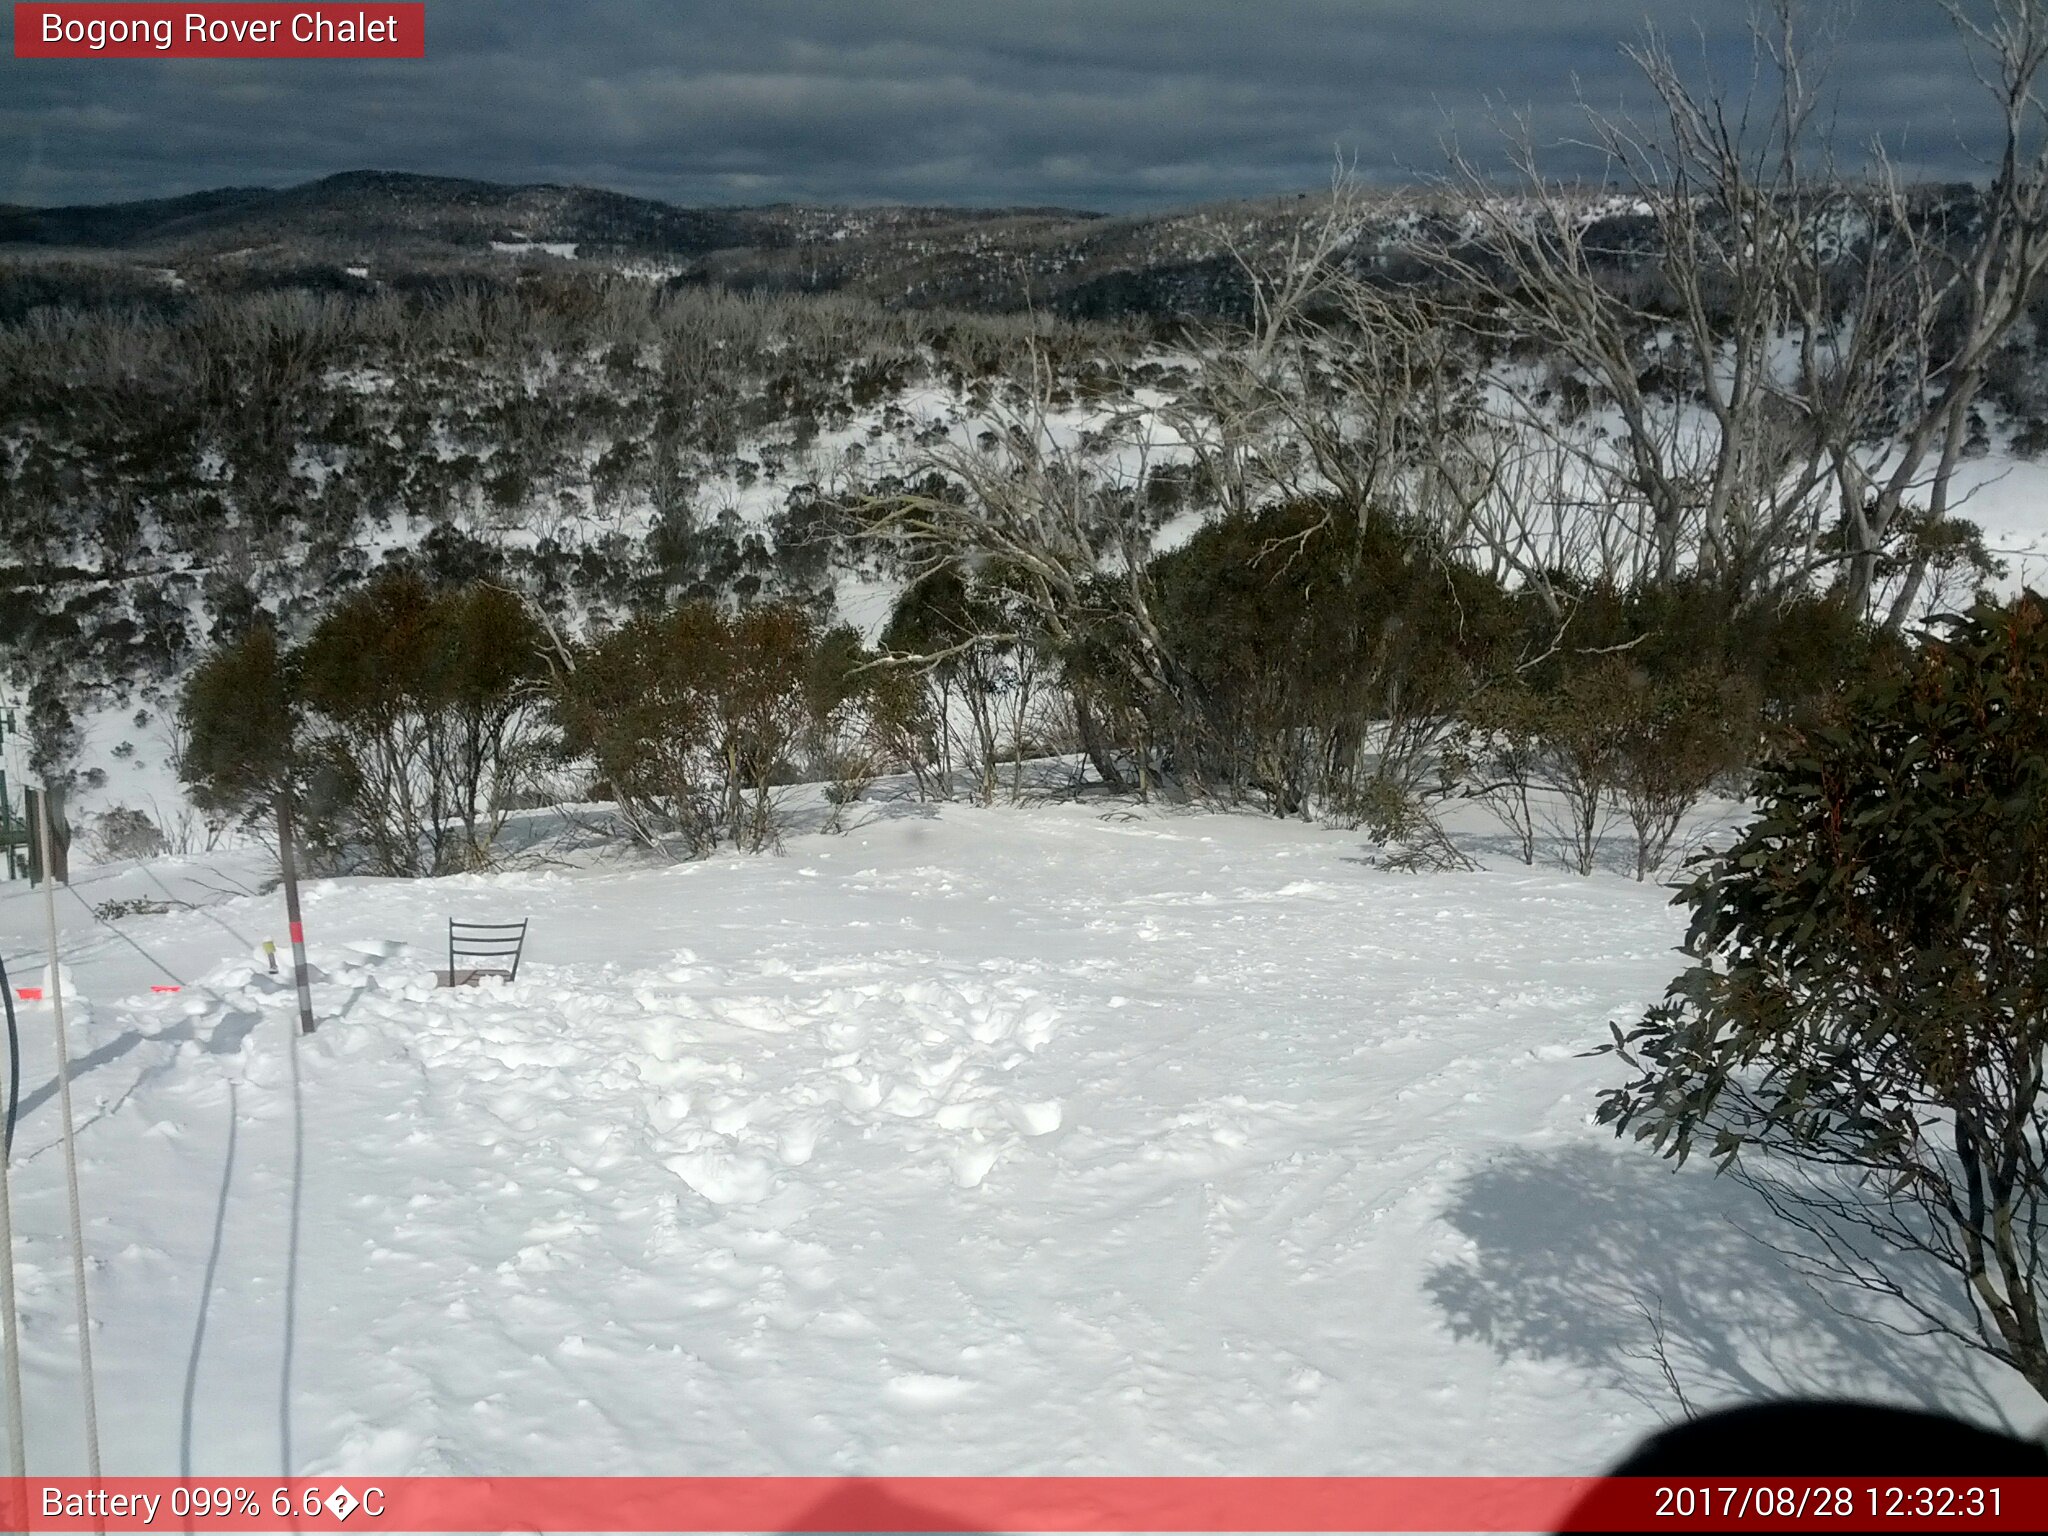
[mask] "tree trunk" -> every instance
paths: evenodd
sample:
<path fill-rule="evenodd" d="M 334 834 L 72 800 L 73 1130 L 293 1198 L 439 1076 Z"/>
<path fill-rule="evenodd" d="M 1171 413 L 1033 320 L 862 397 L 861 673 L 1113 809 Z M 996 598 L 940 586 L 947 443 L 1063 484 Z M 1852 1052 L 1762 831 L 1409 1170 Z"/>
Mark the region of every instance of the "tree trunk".
<path fill-rule="evenodd" d="M 1111 749 L 1105 739 L 1101 724 L 1086 698 L 1077 692 L 1074 697 L 1076 723 L 1083 751 L 1107 788 L 1119 791 L 1125 788 L 1125 782 L 1114 761 Z"/>

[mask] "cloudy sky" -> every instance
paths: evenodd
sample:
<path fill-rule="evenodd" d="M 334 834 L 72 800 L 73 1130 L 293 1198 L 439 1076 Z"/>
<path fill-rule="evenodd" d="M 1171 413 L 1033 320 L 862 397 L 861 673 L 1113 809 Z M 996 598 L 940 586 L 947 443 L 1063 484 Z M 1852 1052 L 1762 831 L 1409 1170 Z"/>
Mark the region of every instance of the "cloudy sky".
<path fill-rule="evenodd" d="M 52 204 L 164 195 L 223 185 L 283 185 L 346 169 L 382 168 L 520 181 L 579 182 L 683 202 L 874 201 L 1150 208 L 1319 185 L 1340 148 L 1370 179 L 1411 180 L 1439 168 L 1446 136 L 1484 153 L 1499 111 L 1527 112 L 1561 172 L 1597 171 L 1571 149 L 1575 95 L 1607 106 L 1631 98 L 1632 73 L 1619 48 L 1655 23 L 1700 67 L 1738 80 L 1744 71 L 1746 0 L 582 0 L 429 0 L 426 60 L 405 62 L 39 61 L 0 57 L 0 202 Z M 1858 143 L 1879 132 L 1922 175 L 1968 175 L 1982 112 L 1966 58 L 1934 0 L 1859 0 L 1831 71 L 1841 136 Z"/>

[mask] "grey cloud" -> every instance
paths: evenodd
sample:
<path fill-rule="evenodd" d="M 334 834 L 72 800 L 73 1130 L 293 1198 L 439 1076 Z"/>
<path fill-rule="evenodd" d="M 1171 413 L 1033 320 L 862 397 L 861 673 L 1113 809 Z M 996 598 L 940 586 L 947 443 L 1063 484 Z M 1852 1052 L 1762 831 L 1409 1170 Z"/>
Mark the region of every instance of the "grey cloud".
<path fill-rule="evenodd" d="M 425 62 L 0 61 L 0 201 L 44 203 L 169 194 L 223 184 L 285 184 L 348 168 L 374 167 L 513 180 L 578 180 L 683 202 L 892 200 L 1142 207 L 1318 185 L 1340 148 L 1373 177 L 1399 180 L 1436 169 L 1445 136 L 1486 153 L 1490 110 L 1528 111 L 1540 137 L 1568 138 L 1577 95 L 1606 106 L 1640 98 L 1620 46 L 1658 25 L 1684 55 L 1740 75 L 1745 0 L 1037 0 L 768 0 L 744 5 L 722 0 L 431 0 Z M 1845 32 L 1836 79 L 1843 136 L 1857 143 L 1879 134 L 1923 174 L 1964 175 L 1986 117 L 1945 20 L 1928 0 L 1862 0 Z M 1593 169 L 1563 145 L 1554 163 L 1568 173 Z"/>

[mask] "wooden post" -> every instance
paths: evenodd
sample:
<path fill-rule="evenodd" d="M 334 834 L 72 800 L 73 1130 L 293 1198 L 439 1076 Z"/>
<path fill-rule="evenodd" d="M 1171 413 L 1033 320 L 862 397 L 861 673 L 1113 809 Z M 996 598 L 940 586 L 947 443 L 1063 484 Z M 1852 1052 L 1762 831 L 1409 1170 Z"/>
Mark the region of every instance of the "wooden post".
<path fill-rule="evenodd" d="M 32 880 L 39 884 L 58 883 L 69 884 L 68 869 L 69 828 L 65 819 L 61 794 L 46 786 L 24 788 L 25 820 L 29 838 L 30 872 Z"/>
<path fill-rule="evenodd" d="M 293 834 L 290 795 L 286 792 L 279 794 L 276 802 L 280 845 L 280 856 L 300 1014 L 301 1034 L 311 1034 L 315 1028 L 310 995 L 310 982 L 306 955 L 293 847 Z"/>

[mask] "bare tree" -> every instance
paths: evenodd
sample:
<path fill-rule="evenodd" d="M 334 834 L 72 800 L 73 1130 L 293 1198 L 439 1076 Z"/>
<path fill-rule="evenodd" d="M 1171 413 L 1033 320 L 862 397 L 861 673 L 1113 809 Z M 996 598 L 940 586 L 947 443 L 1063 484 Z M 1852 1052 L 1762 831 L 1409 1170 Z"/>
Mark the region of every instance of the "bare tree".
<path fill-rule="evenodd" d="M 1660 104 L 1654 125 L 1587 109 L 1591 146 L 1610 168 L 1607 185 L 1592 191 L 1548 178 L 1526 122 L 1510 133 L 1514 186 L 1505 192 L 1470 160 L 1455 155 L 1449 184 L 1473 227 L 1469 242 L 1440 242 L 1426 254 L 1472 301 L 1503 345 L 1530 336 L 1567 363 L 1573 381 L 1592 390 L 1594 419 L 1572 424 L 1528 368 L 1495 367 L 1488 396 L 1513 428 L 1545 437 L 1573 462 L 1589 498 L 1645 528 L 1648 574 L 1664 580 L 1692 567 L 1749 596 L 1770 596 L 1835 565 L 1850 601 L 1869 605 L 1888 555 L 1915 525 L 1946 520 L 1972 401 L 2048 265 L 2048 170 L 2036 84 L 2048 47 L 2042 0 L 1944 0 L 2003 116 L 2003 144 L 1969 230 L 1938 232 L 1877 147 L 1867 177 L 1839 174 L 1820 70 L 1793 0 L 1777 0 L 1752 20 L 1752 76 L 1741 94 L 1689 85 L 1661 37 L 1627 50 Z M 1892 600 L 1890 622 L 1903 622 L 1925 570 L 1917 564 Z M 1624 281 L 1624 266 L 1646 260 L 1647 276 Z"/>
<path fill-rule="evenodd" d="M 1367 351 L 1329 348 L 1312 320 L 1314 307 L 1331 300 L 1343 279 L 1342 258 L 1361 220 L 1361 190 L 1341 165 L 1325 198 L 1292 225 L 1279 252 L 1252 249 L 1245 239 L 1228 235 L 1225 242 L 1250 297 L 1248 319 L 1190 326 L 1194 384 L 1161 410 L 1161 418 L 1193 461 L 1201 488 L 1217 512 L 1247 515 L 1279 491 L 1300 492 L 1302 470 L 1311 470 L 1355 507 L 1370 503 L 1382 458 L 1357 444 L 1342 407 L 1346 393 L 1332 373 L 1357 372 L 1367 363 Z"/>
<path fill-rule="evenodd" d="M 1006 595 L 1001 628 L 961 637 L 950 653 L 1027 639 L 1065 664 L 1069 682 L 1093 683 L 1142 710 L 1172 695 L 1176 674 L 1155 616 L 1151 533 L 1136 492 L 1144 481 L 1152 447 L 1135 412 L 1111 412 L 1086 435 L 1056 417 L 1053 364 L 1035 343 L 1030 349 L 1030 376 L 1016 403 L 998 407 L 992 447 L 951 435 L 926 447 L 917 467 L 940 485 L 867 502 L 861 536 L 892 548 L 913 579 L 947 568 L 996 574 Z M 1106 783 L 1121 784 L 1121 777 L 1099 736 L 1089 750 Z M 883 656 L 881 665 L 929 664 L 944 655 Z M 1093 735 L 1087 700 L 1076 697 L 1084 742 Z"/>
<path fill-rule="evenodd" d="M 1851 567 L 1852 592 L 1867 593 L 1872 583 L 1874 550 L 1900 525 L 1915 478 L 1926 480 L 1924 521 L 1937 527 L 1950 516 L 1954 470 L 1966 439 L 1968 419 L 1995 354 L 2024 316 L 2048 268 L 2048 111 L 2040 92 L 2041 74 L 2048 61 L 2048 7 L 2039 0 L 1941 0 L 1970 53 L 1979 80 L 1998 111 L 2000 136 L 1972 235 L 1956 249 L 1920 236 L 1914 239 L 1913 287 L 1927 334 L 1949 319 L 1953 338 L 1940 348 L 1916 337 L 1915 354 L 1926 366 L 1915 414 L 1907 421 L 1897 462 L 1887 475 L 1846 454 L 1842 513 L 1856 559 Z M 1924 553 L 1915 557 L 1886 622 L 1895 629 L 1905 620 L 1929 565 Z M 1912 221 L 1894 193 L 1895 224 L 1910 235 Z"/>

